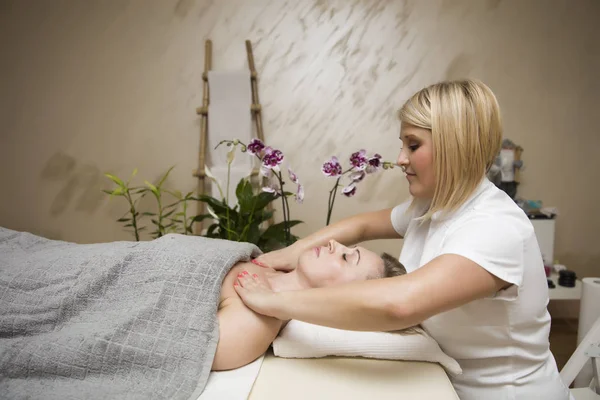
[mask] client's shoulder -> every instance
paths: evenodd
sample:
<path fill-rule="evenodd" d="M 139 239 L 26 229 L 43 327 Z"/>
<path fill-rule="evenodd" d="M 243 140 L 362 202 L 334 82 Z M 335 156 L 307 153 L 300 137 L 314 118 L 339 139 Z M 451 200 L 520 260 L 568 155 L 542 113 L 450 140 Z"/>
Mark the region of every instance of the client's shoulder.
<path fill-rule="evenodd" d="M 241 301 L 233 286 L 236 281 L 239 274 L 246 271 L 250 274 L 255 274 L 259 276 L 259 279 L 265 279 L 265 274 L 270 271 L 274 271 L 271 269 L 258 266 L 250 262 L 237 262 L 226 275 L 222 283 L 219 304 L 219 309 L 228 304 L 236 304 L 238 300 L 240 303 Z M 241 305 L 245 307 L 242 302 Z"/>

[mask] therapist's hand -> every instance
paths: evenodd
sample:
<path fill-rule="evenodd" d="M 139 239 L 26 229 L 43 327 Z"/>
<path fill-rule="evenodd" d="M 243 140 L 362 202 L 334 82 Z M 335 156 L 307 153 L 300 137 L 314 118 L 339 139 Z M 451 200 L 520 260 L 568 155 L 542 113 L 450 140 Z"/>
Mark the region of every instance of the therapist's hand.
<path fill-rule="evenodd" d="M 256 274 L 252 275 L 245 271 L 237 275 L 239 276 L 234 284 L 234 288 L 247 307 L 260 314 L 272 317 L 278 318 L 276 311 L 276 307 L 278 299 L 277 294 L 267 285 L 263 282 L 259 280 Z"/>
<path fill-rule="evenodd" d="M 266 253 L 261 255 L 252 261 L 255 264 L 264 267 L 269 267 L 279 271 L 290 272 L 296 268 L 299 255 L 297 250 L 294 245 L 278 250 Z"/>

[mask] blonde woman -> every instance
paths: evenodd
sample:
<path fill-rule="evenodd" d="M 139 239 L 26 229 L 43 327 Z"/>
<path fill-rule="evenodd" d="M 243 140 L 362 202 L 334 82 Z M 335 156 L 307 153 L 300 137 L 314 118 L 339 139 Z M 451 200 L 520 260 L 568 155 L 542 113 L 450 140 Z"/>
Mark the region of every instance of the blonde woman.
<path fill-rule="evenodd" d="M 409 273 L 405 276 L 351 283 L 334 287 L 275 293 L 265 285 L 249 276 L 241 276 L 234 285 L 242 300 L 256 312 L 284 320 L 294 319 L 341 329 L 372 331 L 392 331 L 420 324 L 436 339 L 444 351 L 460 363 L 464 373 L 452 380 L 460 399 L 569 399 L 569 392 L 561 381 L 549 344 L 550 317 L 547 309 L 548 293 L 541 255 L 531 223 L 526 216 L 505 193 L 496 188 L 485 176 L 501 146 L 502 131 L 499 107 L 493 92 L 481 82 L 466 80 L 435 84 L 416 93 L 401 108 L 400 154 L 397 161 L 407 176 L 411 198 L 397 207 L 348 218 L 321 230 L 285 249 L 258 257 L 256 263 L 283 270 L 293 270 L 299 253 L 333 239 L 347 245 L 373 239 L 404 238 L 400 259 Z M 350 250 L 346 258 L 358 258 L 358 250 Z"/>

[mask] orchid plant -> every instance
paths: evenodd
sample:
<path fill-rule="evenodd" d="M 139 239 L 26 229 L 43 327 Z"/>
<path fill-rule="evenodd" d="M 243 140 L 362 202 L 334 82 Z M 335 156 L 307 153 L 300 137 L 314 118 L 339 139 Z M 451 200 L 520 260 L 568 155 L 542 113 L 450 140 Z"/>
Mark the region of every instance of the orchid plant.
<path fill-rule="evenodd" d="M 236 139 L 221 141 L 217 146 L 224 144 L 231 147 L 230 153 L 239 145 L 241 152 L 246 153 L 257 158 L 260 162 L 260 167 L 259 172 L 264 184 L 261 192 L 271 194 L 275 199 L 281 198 L 282 204 L 283 222 L 269 227 L 265 233 L 269 233 L 271 231 L 283 234 L 285 244 L 289 245 L 298 239 L 291 232 L 291 228 L 302 222 L 297 220 L 291 220 L 288 197 L 293 196 L 298 203 L 302 203 L 304 199 L 304 188 L 297 176 L 288 165 L 288 175 L 291 182 L 296 185 L 295 193 L 289 192 L 284 190 L 285 183 L 281 169 L 281 165 L 284 160 L 284 154 L 279 150 L 265 145 L 260 139 L 253 139 L 247 145 Z"/>
<path fill-rule="evenodd" d="M 338 188 L 343 186 L 342 194 L 348 197 L 354 196 L 357 191 L 357 185 L 368 175 L 376 173 L 382 169 L 385 170 L 394 168 L 394 163 L 386 161 L 382 161 L 382 156 L 376 153 L 371 156 L 367 156 L 367 151 L 363 149 L 353 153 L 349 158 L 350 167 L 344 171 L 337 157 L 333 156 L 323 164 L 321 169 L 324 175 L 336 179 L 335 183 L 329 193 L 328 207 L 326 225 L 329 225 L 330 222 Z M 340 181 L 344 176 L 348 176 L 348 185 L 340 185 Z"/>

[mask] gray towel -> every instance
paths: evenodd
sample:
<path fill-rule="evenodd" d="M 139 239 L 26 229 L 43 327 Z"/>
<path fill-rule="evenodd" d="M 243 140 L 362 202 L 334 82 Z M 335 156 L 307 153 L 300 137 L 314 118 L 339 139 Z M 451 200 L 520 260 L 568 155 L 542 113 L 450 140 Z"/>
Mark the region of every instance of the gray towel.
<path fill-rule="evenodd" d="M 259 249 L 251 244 L 171 234 L 149 242 L 117 242 L 85 245 L 45 239 L 34 235 L 0 228 L 0 397 L 14 399 L 196 399 L 204 389 L 210 372 L 218 340 L 217 306 L 223 278 L 235 263 L 259 254 Z"/>

